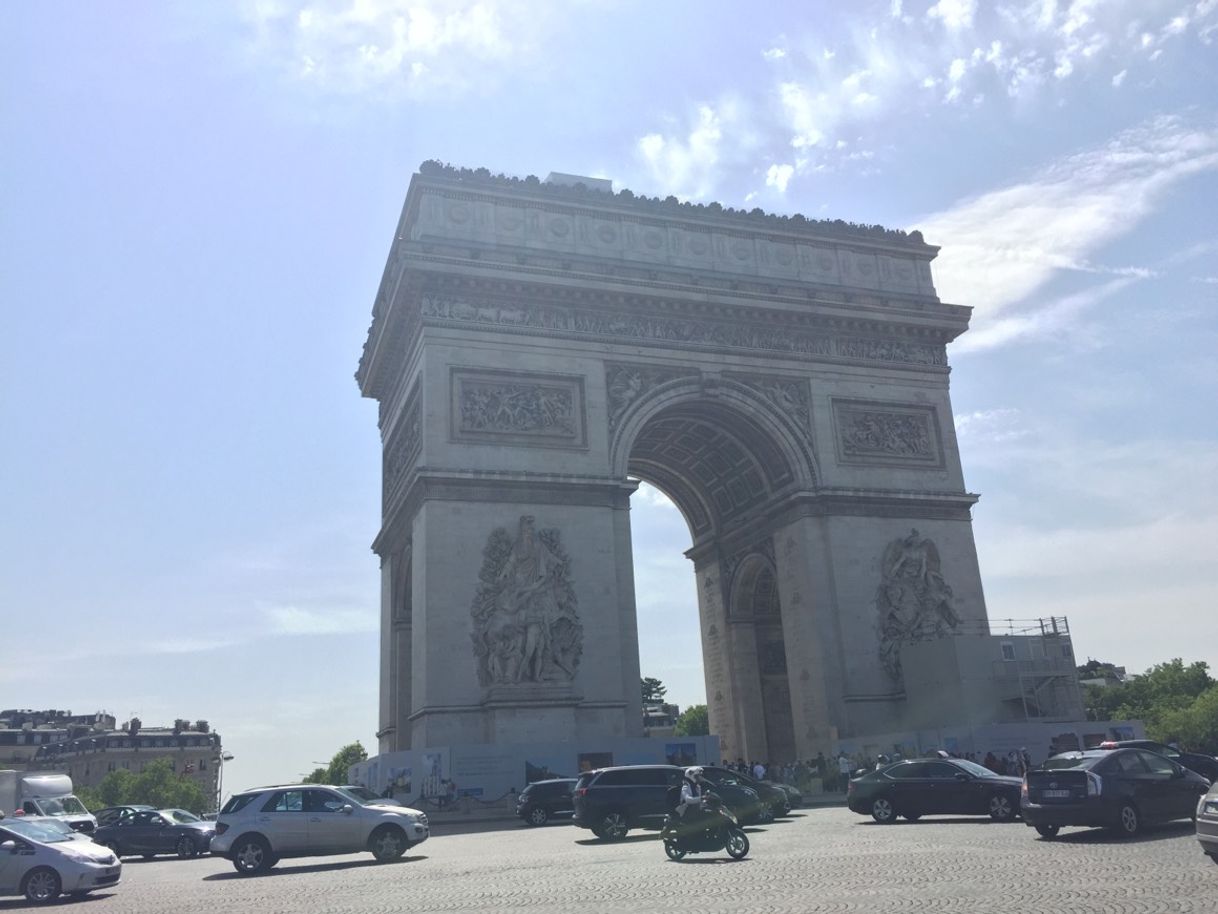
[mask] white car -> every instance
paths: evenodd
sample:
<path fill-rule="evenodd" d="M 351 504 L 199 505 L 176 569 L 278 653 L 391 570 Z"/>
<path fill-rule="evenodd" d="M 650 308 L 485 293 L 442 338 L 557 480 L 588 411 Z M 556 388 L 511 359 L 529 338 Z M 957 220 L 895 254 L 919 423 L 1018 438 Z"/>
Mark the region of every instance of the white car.
<path fill-rule="evenodd" d="M 210 846 L 211 853 L 231 860 L 238 873 L 250 875 L 266 871 L 281 858 L 341 854 L 369 851 L 380 861 L 394 860 L 430 836 L 426 814 L 416 809 L 368 801 L 344 788 L 319 785 L 286 785 L 249 790 L 232 796 L 221 810 Z"/>
<path fill-rule="evenodd" d="M 75 836 L 60 822 L 31 817 L 13 817 L 0 820 L 0 895 L 23 895 L 32 903 L 49 903 L 63 893 L 79 898 L 92 890 L 116 886 L 121 878 L 122 864 L 109 849 L 94 843 L 85 836 Z"/>

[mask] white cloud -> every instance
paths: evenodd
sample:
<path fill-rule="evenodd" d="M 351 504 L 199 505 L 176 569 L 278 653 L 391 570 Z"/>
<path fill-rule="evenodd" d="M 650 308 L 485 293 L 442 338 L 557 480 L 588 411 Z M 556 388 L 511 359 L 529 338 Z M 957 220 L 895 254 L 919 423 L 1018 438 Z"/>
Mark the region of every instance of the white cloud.
<path fill-rule="evenodd" d="M 328 608 L 311 609 L 290 605 L 266 608 L 265 614 L 273 634 L 296 635 L 321 634 L 341 634 L 378 631 L 378 611 L 373 609 Z"/>
<path fill-rule="evenodd" d="M 552 17 L 546 14 L 552 3 L 539 0 L 369 0 L 337 0 L 312 4 L 255 2 L 246 6 L 244 18 L 251 30 L 251 54 L 259 64 L 272 67 L 327 92 L 346 94 L 377 92 L 418 94 L 465 91 L 486 81 L 488 66 L 516 67 L 536 63 L 533 52 L 544 43 Z"/>
<path fill-rule="evenodd" d="M 1190 176 L 1218 166 L 1218 126 L 1193 126 L 1176 117 L 1161 117 L 1117 136 L 1108 144 L 1058 161 L 1025 181 L 986 193 L 920 221 L 927 240 L 944 248 L 934 268 L 941 297 L 975 306 L 975 329 L 959 344 L 966 349 L 999 343 L 1064 319 L 1146 274 L 1146 270 L 1097 267 L 1087 259 L 1109 241 L 1133 228 L 1154 209 L 1165 192 Z M 1100 287 L 1008 316 L 1005 310 L 1027 298 L 1061 270 L 1117 275 Z"/>
<path fill-rule="evenodd" d="M 769 167 L 766 176 L 766 185 L 774 187 L 781 193 L 785 193 L 789 182 L 795 170 L 794 165 L 788 164 L 774 164 Z"/>
<path fill-rule="evenodd" d="M 661 194 L 672 194 L 684 199 L 702 199 L 711 194 L 717 184 L 725 155 L 735 159 L 749 149 L 748 131 L 739 105 L 732 102 L 722 102 L 717 106 L 706 104 L 699 105 L 684 136 L 678 136 L 650 133 L 636 141 L 636 151 L 653 181 L 659 183 Z M 732 142 L 725 150 L 723 141 L 725 127 L 731 128 Z"/>
<path fill-rule="evenodd" d="M 927 10 L 928 18 L 941 20 L 947 30 L 954 31 L 972 27 L 976 8 L 975 0 L 940 0 Z"/>
<path fill-rule="evenodd" d="M 787 52 L 783 48 L 775 47 L 766 50 L 762 52 L 762 57 L 767 60 L 773 61 L 782 59 L 787 56 Z"/>
<path fill-rule="evenodd" d="M 1127 75 L 1128 70 L 1122 69 L 1120 72 L 1113 76 L 1111 83 L 1113 87 L 1119 88 L 1123 83 Z"/>

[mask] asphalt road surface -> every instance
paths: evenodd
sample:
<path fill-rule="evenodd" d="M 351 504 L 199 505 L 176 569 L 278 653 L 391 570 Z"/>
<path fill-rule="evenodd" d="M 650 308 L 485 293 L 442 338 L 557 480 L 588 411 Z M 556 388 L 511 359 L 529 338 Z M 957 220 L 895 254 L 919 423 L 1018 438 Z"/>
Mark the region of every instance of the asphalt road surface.
<path fill-rule="evenodd" d="M 668 861 L 654 832 L 632 832 L 624 841 L 608 844 L 567 823 L 535 829 L 514 825 L 487 832 L 437 834 L 393 864 L 375 864 L 370 854 L 285 860 L 263 877 L 240 877 L 223 858 L 126 860 L 121 886 L 80 901 L 63 901 L 53 907 L 90 914 L 216 914 L 222 912 L 265 914 L 528 911 L 543 914 L 650 912 L 806 914 L 813 912 L 934 912 L 938 914 L 1215 914 L 1218 910 L 1218 867 L 1202 854 L 1188 822 L 1154 828 L 1130 842 L 1099 831 L 1067 829 L 1054 841 L 1043 840 L 1022 823 L 1000 824 L 977 818 L 933 818 L 881 826 L 841 808 L 804 809 L 766 828 L 748 828 L 752 849 L 745 861 L 733 862 L 724 855 L 693 855 L 678 863 Z M 28 909 L 23 899 L 0 899 L 0 912 Z"/>

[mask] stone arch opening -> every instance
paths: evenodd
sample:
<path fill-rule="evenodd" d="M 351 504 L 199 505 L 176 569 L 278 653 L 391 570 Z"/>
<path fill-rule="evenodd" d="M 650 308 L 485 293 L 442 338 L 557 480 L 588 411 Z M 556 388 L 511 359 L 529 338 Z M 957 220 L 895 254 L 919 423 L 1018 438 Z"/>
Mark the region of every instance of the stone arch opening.
<path fill-rule="evenodd" d="M 694 548 L 687 554 L 703 567 L 714 566 L 713 584 L 698 587 L 704 676 L 713 732 L 738 734 L 737 738 L 724 740 L 724 749 L 756 761 L 785 762 L 794 760 L 797 753 L 780 596 L 772 547 L 730 547 L 744 535 L 756 544 L 756 529 L 776 502 L 815 475 L 783 435 L 786 429 L 755 402 L 746 413 L 747 398 L 682 395 L 672 390 L 630 425 L 629 449 L 623 449 L 628 475 L 649 483 L 668 496 L 687 523 Z M 715 625 L 717 608 L 725 609 L 728 625 Z"/>

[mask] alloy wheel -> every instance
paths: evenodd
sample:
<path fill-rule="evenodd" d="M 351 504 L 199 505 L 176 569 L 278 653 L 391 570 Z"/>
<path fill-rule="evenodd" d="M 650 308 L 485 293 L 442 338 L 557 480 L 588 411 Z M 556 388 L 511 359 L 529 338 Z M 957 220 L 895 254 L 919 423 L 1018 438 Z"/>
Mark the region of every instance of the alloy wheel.
<path fill-rule="evenodd" d="M 875 821 L 879 823 L 886 824 L 894 822 L 896 817 L 895 810 L 891 801 L 885 797 L 880 797 L 873 801 L 871 813 Z"/>

